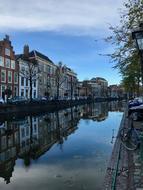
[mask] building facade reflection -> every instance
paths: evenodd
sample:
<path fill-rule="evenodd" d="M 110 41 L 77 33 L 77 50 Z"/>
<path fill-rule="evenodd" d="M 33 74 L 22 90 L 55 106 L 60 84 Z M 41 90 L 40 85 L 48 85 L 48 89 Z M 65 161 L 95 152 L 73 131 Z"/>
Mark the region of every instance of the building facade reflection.
<path fill-rule="evenodd" d="M 87 119 L 99 122 L 105 120 L 108 116 L 108 111 L 117 111 L 122 110 L 122 103 L 119 109 L 119 103 L 110 103 L 104 102 L 102 103 L 98 103 L 74 107 L 52 113 L 49 113 L 38 116 L 26 116 L 22 118 L 14 119 L 9 121 L 5 121 L 0 123 L 0 177 L 4 178 L 5 182 L 10 184 L 10 179 L 14 170 L 15 163 L 18 158 L 22 159 L 25 167 L 29 167 L 32 159 L 38 159 L 42 155 L 48 151 L 55 143 L 60 144 L 61 149 L 63 143 L 67 140 L 69 135 L 75 132 L 78 128 L 78 122 L 82 119 Z"/>
<path fill-rule="evenodd" d="M 17 123 L 13 122 L 5 121 L 6 122 L 2 123 L 0 130 L 0 177 L 3 177 L 7 184 L 8 183 L 10 182 L 10 178 L 12 177 L 12 173 L 14 169 L 15 161 L 17 159 L 17 155 L 19 151 L 19 143 L 20 139 L 19 134 L 19 127 Z"/>
<path fill-rule="evenodd" d="M 85 106 L 83 106 L 83 111 L 84 109 L 82 117 L 84 119 L 91 119 L 95 121 L 100 121 L 98 122 L 105 120 L 108 116 L 108 102 L 103 102 L 101 103 L 89 104 Z"/>

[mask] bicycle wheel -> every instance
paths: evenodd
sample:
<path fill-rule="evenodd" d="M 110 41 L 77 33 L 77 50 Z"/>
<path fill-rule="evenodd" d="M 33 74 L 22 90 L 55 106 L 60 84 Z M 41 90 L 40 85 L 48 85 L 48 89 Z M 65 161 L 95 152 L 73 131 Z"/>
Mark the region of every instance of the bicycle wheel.
<path fill-rule="evenodd" d="M 122 128 L 119 133 L 120 137 L 120 139 L 124 142 L 126 142 L 128 140 L 129 136 L 130 132 L 129 134 L 129 129 L 123 128 Z"/>
<path fill-rule="evenodd" d="M 134 129 L 132 128 L 126 131 L 124 130 L 126 129 L 122 129 L 120 132 L 120 136 L 121 142 L 126 149 L 129 150 L 135 150 L 139 147 L 140 143 L 139 137 L 137 131 Z"/>

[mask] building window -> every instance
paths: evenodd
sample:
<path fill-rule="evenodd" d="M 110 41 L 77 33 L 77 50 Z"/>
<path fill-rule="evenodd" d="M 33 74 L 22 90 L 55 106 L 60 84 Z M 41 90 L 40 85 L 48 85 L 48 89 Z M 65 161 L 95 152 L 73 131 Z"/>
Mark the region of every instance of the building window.
<path fill-rule="evenodd" d="M 6 136 L 2 136 L 4 137 L 1 137 L 1 148 L 2 150 L 6 148 L 7 146 L 7 141 Z"/>
<path fill-rule="evenodd" d="M 18 83 L 18 73 L 14 73 L 14 83 Z"/>
<path fill-rule="evenodd" d="M 5 55 L 11 56 L 10 55 L 10 49 L 6 48 L 5 49 Z"/>
<path fill-rule="evenodd" d="M 5 85 L 2 85 L 2 92 L 6 91 L 5 90 Z"/>
<path fill-rule="evenodd" d="M 47 66 L 48 65 L 44 65 L 44 72 L 46 72 Z"/>
<path fill-rule="evenodd" d="M 1 95 L 4 99 L 3 95 L 4 97 L 4 94 L 6 87 L 7 86 L 3 85 L 1 87 Z"/>
<path fill-rule="evenodd" d="M 26 79 L 26 86 L 28 86 L 28 79 Z"/>
<path fill-rule="evenodd" d="M 47 71 L 49 75 L 51 70 L 50 66 L 47 66 Z"/>
<path fill-rule="evenodd" d="M 21 131 L 22 137 L 23 139 L 25 136 L 25 129 L 23 127 Z"/>
<path fill-rule="evenodd" d="M 25 67 L 23 66 L 21 66 L 21 72 L 24 72 L 25 71 Z"/>
<path fill-rule="evenodd" d="M 28 89 L 26 89 L 26 96 L 28 99 Z"/>
<path fill-rule="evenodd" d="M 11 68 L 14 69 L 15 69 L 15 61 L 13 60 L 11 60 Z"/>
<path fill-rule="evenodd" d="M 11 83 L 12 83 L 12 72 L 10 71 L 8 71 L 8 82 Z"/>
<path fill-rule="evenodd" d="M 24 86 L 24 77 L 21 77 L 21 86 Z"/>
<path fill-rule="evenodd" d="M 6 82 L 6 71 L 5 70 L 1 70 L 1 82 Z"/>
<path fill-rule="evenodd" d="M 0 58 L 0 66 L 4 66 L 4 59 L 1 55 Z"/>
<path fill-rule="evenodd" d="M 24 89 L 21 89 L 21 96 L 24 96 Z"/>
<path fill-rule="evenodd" d="M 55 72 L 55 70 L 52 66 L 52 74 L 56 73 Z"/>
<path fill-rule="evenodd" d="M 34 87 L 36 87 L 36 80 L 34 80 Z"/>
<path fill-rule="evenodd" d="M 18 91 L 16 86 L 15 88 L 14 86 L 14 96 L 17 96 L 17 91 Z"/>
<path fill-rule="evenodd" d="M 29 127 L 26 127 L 26 136 L 30 135 L 29 134 Z"/>
<path fill-rule="evenodd" d="M 36 90 L 34 90 L 34 98 L 36 98 Z"/>
<path fill-rule="evenodd" d="M 10 59 L 6 58 L 6 67 L 9 68 L 10 68 Z"/>
<path fill-rule="evenodd" d="M 37 130 L 37 126 L 38 125 L 34 124 L 34 131 L 36 134 Z"/>

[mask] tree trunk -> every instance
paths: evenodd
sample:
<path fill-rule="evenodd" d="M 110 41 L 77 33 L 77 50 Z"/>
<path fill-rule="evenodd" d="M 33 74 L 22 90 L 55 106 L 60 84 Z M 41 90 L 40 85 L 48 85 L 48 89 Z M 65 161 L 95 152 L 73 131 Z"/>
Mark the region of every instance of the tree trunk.
<path fill-rule="evenodd" d="M 59 89 L 60 87 L 58 82 L 57 87 L 57 97 L 56 97 L 58 101 L 59 97 Z"/>
<path fill-rule="evenodd" d="M 30 103 L 32 100 L 32 78 L 30 76 Z"/>
<path fill-rule="evenodd" d="M 72 76 L 71 79 L 71 101 L 73 98 L 73 85 Z"/>
<path fill-rule="evenodd" d="M 137 78 L 137 96 L 141 95 L 140 94 L 140 80 L 141 79 Z"/>
<path fill-rule="evenodd" d="M 63 135 L 61 133 L 60 126 L 60 122 L 59 113 L 60 112 L 56 111 L 56 127 L 57 139 L 60 145 L 61 144 L 62 146 L 63 142 Z"/>
<path fill-rule="evenodd" d="M 74 119 L 73 112 L 73 108 L 71 106 L 71 124 L 73 128 L 74 126 Z"/>
<path fill-rule="evenodd" d="M 25 153 L 24 158 L 24 163 L 25 167 L 29 167 L 31 165 L 31 161 L 32 149 L 33 139 L 33 135 L 32 120 L 32 116 L 29 117 L 30 132 L 30 137 L 29 141 L 30 139 L 29 143 L 29 147 L 30 145 L 28 152 Z"/>

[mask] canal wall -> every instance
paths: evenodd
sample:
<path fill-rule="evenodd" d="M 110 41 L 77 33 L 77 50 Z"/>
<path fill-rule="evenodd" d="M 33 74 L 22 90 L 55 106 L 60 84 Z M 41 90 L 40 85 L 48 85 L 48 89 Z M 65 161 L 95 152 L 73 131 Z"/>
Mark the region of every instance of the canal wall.
<path fill-rule="evenodd" d="M 121 143 L 119 136 L 119 131 L 126 125 L 128 125 L 128 121 L 126 115 L 127 117 L 127 111 L 125 111 L 122 118 L 118 133 L 116 139 L 111 156 L 107 169 L 105 179 L 104 187 L 103 189 L 109 190 L 113 190 L 117 189 L 121 190 L 127 190 L 126 185 L 126 177 L 122 178 L 120 172 L 125 171 L 126 171 L 127 167 L 128 167 L 126 151 L 125 152 L 124 148 Z M 119 177 L 120 175 L 120 179 Z"/>
<path fill-rule="evenodd" d="M 141 157 L 141 153 L 143 149 L 143 143 L 140 144 L 142 144 L 138 149 L 134 150 L 128 150 L 123 144 L 120 138 L 120 130 L 123 128 L 129 127 L 130 122 L 128 116 L 128 109 L 126 108 L 125 112 L 124 112 L 122 120 L 120 125 L 119 130 L 113 149 L 109 163 L 106 172 L 103 190 L 130 190 L 143 189 L 143 181 L 142 177 L 143 173 L 142 164 L 143 157 Z M 142 121 L 133 121 L 133 124 L 134 128 L 139 130 L 139 136 L 143 138 L 143 130 Z"/>
<path fill-rule="evenodd" d="M 44 101 L 39 103 L 37 102 L 19 104 L 15 105 L 11 104 L 6 104 L 0 105 L 0 118 L 11 117 L 16 114 L 17 116 L 21 114 L 25 115 L 36 114 L 46 112 L 54 112 L 59 110 L 64 109 L 75 106 L 85 104 L 93 103 L 94 102 L 98 102 L 109 101 L 118 100 L 116 99 L 102 98 L 98 98 L 96 99 L 89 99 L 71 100 L 57 100 L 44 102 Z"/>

